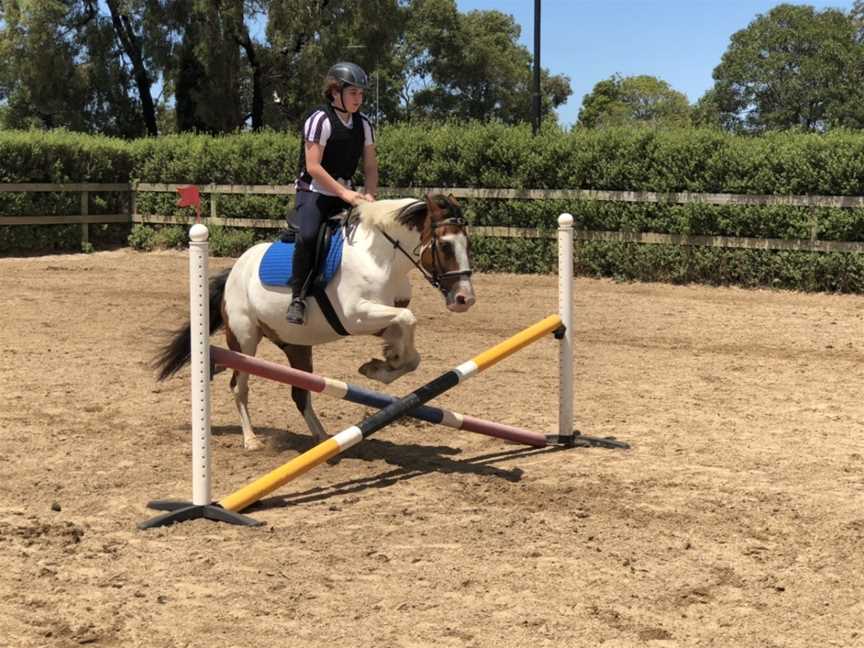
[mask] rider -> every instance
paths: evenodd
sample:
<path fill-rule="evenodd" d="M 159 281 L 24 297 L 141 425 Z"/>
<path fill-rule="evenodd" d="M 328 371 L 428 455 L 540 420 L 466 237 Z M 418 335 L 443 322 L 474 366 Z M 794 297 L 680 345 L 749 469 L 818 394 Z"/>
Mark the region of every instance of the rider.
<path fill-rule="evenodd" d="M 305 314 L 305 298 L 314 269 L 312 266 L 318 230 L 323 220 L 362 201 L 374 201 L 378 190 L 378 168 L 373 127 L 368 118 L 359 112 L 368 84 L 367 75 L 357 64 L 341 61 L 330 68 L 324 80 L 324 95 L 326 103 L 308 113 L 302 129 L 298 177 L 296 181 L 296 224 L 299 228 L 293 260 L 292 300 L 287 313 L 288 322 L 303 325 Z M 362 157 L 366 193 L 355 192 L 351 181 Z"/>

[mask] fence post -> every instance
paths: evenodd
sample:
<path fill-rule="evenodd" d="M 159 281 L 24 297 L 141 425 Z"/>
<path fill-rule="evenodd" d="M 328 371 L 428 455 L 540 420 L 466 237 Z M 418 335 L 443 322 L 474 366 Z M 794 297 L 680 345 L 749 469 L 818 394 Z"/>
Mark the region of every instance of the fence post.
<path fill-rule="evenodd" d="M 210 215 L 211 219 L 216 219 L 218 212 L 218 195 L 216 192 L 216 186 L 212 183 L 209 188 L 210 192 L 209 194 L 210 200 Z"/>
<path fill-rule="evenodd" d="M 82 190 L 80 194 L 80 214 L 85 217 L 89 215 L 89 192 L 86 190 Z M 89 225 L 85 222 L 81 222 L 81 246 L 83 252 L 89 243 Z"/>
<path fill-rule="evenodd" d="M 137 214 L 137 187 L 138 183 L 136 182 L 132 183 L 130 187 L 129 200 L 129 206 L 130 220 L 134 225 Z"/>

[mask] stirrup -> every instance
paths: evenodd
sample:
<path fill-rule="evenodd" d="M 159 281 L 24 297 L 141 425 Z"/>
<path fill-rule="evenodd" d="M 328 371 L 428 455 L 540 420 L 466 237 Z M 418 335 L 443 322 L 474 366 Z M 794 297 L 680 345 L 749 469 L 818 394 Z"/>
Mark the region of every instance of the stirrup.
<path fill-rule="evenodd" d="M 287 311 L 286 318 L 289 323 L 300 325 L 303 325 L 305 321 L 305 300 L 298 298 L 294 298 L 290 304 Z"/>

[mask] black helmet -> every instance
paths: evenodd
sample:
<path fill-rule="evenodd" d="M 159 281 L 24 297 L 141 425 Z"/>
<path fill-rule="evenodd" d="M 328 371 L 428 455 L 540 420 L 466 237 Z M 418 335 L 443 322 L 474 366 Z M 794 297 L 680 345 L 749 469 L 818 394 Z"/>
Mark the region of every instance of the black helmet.
<path fill-rule="evenodd" d="M 367 74 L 362 68 L 355 64 L 350 62 L 340 62 L 335 64 L 328 70 L 327 77 L 332 78 L 340 82 L 345 86 L 354 86 L 366 90 L 369 88 Z"/>

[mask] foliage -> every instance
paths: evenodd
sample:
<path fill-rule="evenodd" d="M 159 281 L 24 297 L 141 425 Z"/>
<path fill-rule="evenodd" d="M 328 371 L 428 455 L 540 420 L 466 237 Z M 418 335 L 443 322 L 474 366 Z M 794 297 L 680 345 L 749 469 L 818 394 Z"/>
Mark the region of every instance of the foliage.
<path fill-rule="evenodd" d="M 381 115 L 388 119 L 396 117 L 401 89 L 404 45 L 396 46 L 402 37 L 407 11 L 397 0 L 376 0 L 372 2 L 309 2 L 305 0 L 271 0 L 268 4 L 267 39 L 271 46 L 274 65 L 271 76 L 273 89 L 280 98 L 280 115 L 274 115 L 273 125 L 297 127 L 306 111 L 322 102 L 322 81 L 330 65 L 340 60 L 354 61 L 372 74 L 378 93 L 368 92 L 365 112 L 372 113 L 375 100 Z"/>
<path fill-rule="evenodd" d="M 864 44 L 861 39 L 860 4 L 857 25 L 854 8 L 848 15 L 837 9 L 815 10 L 812 6 L 780 4 L 765 15 L 759 15 L 748 27 L 732 35 L 730 46 L 713 72 L 715 83 L 711 93 L 704 98 L 700 111 L 704 117 L 720 125 L 730 125 L 747 133 L 793 128 L 809 131 L 825 131 L 837 127 L 860 128 L 864 125 Z"/>
<path fill-rule="evenodd" d="M 188 228 L 177 225 L 157 226 L 136 224 L 132 229 L 127 239 L 128 246 L 143 251 L 151 251 L 159 249 L 186 249 L 189 243 Z M 227 228 L 219 226 L 209 225 L 209 250 L 211 255 L 217 257 L 238 257 L 246 250 L 261 240 L 273 240 L 272 233 L 259 231 L 249 228 Z"/>
<path fill-rule="evenodd" d="M 596 84 L 591 93 L 584 97 L 577 124 L 587 128 L 633 126 L 664 127 L 687 127 L 691 121 L 691 109 L 685 95 L 672 89 L 667 82 L 652 76 L 645 75 L 628 77 L 613 76 Z"/>
<path fill-rule="evenodd" d="M 144 65 L 154 66 L 161 46 L 160 31 L 153 28 L 144 47 L 134 41 L 118 39 L 117 30 L 131 14 L 130 30 L 153 27 L 158 21 L 145 22 L 136 16 L 161 4 L 153 0 L 129 0 L 121 5 L 130 11 L 123 16 L 115 15 L 119 3 L 115 0 L 107 2 L 111 15 L 101 12 L 102 4 L 92 0 L 72 0 L 68 2 L 9 0 L 0 7 L 0 97 L 9 102 L 1 125 L 7 128 L 37 127 L 50 128 L 60 127 L 124 137 L 135 137 L 150 131 L 152 135 L 153 103 L 148 90 L 153 79 L 147 77 Z M 140 46 L 131 59 L 126 51 L 133 45 Z"/>
<path fill-rule="evenodd" d="M 481 120 L 494 119 L 513 124 L 531 120 L 532 58 L 528 50 L 519 43 L 520 28 L 511 15 L 496 11 L 472 11 L 461 15 L 453 0 L 414 0 L 410 5 L 408 37 L 414 48 L 406 65 L 408 77 L 419 79 L 426 84 L 413 93 L 406 105 L 407 114 L 436 119 Z M 555 114 L 551 111 L 571 95 L 569 79 L 561 75 L 553 76 L 544 69 L 541 80 L 542 114 L 547 117 Z"/>
<path fill-rule="evenodd" d="M 132 169 L 132 160 L 126 145 L 120 140 L 55 130 L 50 132 L 40 131 L 22 132 L 0 131 L 0 183 L 127 183 Z M 81 230 L 80 225 L 50 226 L 2 226 L 2 216 L 51 215 L 67 215 L 80 213 L 80 198 L 78 193 L 41 192 L 35 193 L 3 192 L 0 196 L 0 250 L 34 250 L 45 251 L 80 250 Z M 120 194 L 90 194 L 89 212 L 93 214 L 122 212 L 124 196 Z M 102 245 L 122 240 L 129 228 L 124 225 L 90 225 L 90 235 L 93 245 Z"/>
<path fill-rule="evenodd" d="M 836 130 L 827 134 L 775 133 L 758 138 L 734 136 L 717 130 L 620 128 L 578 129 L 566 133 L 548 122 L 535 138 L 529 127 L 477 122 L 465 125 L 388 126 L 380 131 L 381 185 L 408 187 L 400 195 L 416 193 L 410 187 L 443 186 L 549 188 L 675 192 L 770 194 L 864 195 L 864 135 Z M 216 137 L 186 134 L 127 142 L 63 132 L 0 132 L 0 182 L 120 182 L 195 183 L 202 187 L 203 215 L 209 214 L 208 184 L 288 184 L 293 180 L 299 144 L 293 135 L 268 131 Z M 608 231 L 776 238 L 864 241 L 864 210 L 767 206 L 725 206 L 665 203 L 625 203 L 588 200 L 463 200 L 472 226 L 534 227 L 551 234 L 562 211 L 573 214 L 577 228 Z M 583 274 L 629 279 L 786 287 L 809 290 L 862 291 L 864 255 L 741 250 L 598 242 L 579 244 L 578 271 Z M 477 269 L 489 271 L 548 272 L 555 268 L 554 240 L 473 238 Z M 0 249 L 80 250 L 79 226 L 0 227 Z M 58 193 L 4 193 L 0 195 L 0 215 L 78 214 L 78 195 Z M 284 218 L 293 205 L 290 196 L 219 195 L 219 216 L 235 218 Z M 274 230 L 212 228 L 211 247 L 216 255 L 236 255 L 260 238 L 273 239 Z M 135 226 L 128 243 L 139 250 L 186 245 L 185 226 Z M 188 216 L 188 209 L 178 209 L 174 192 L 138 194 L 138 212 Z M 124 210 L 118 194 L 91 195 L 91 213 L 111 213 Z M 94 248 L 116 239 L 121 226 L 91 226 Z"/>
<path fill-rule="evenodd" d="M 295 131 L 306 111 L 321 102 L 321 82 L 329 66 L 339 60 L 355 60 L 373 75 L 365 111 L 382 122 L 395 122 L 415 117 L 457 116 L 518 122 L 530 116 L 531 55 L 518 41 L 519 29 L 512 17 L 497 11 L 458 12 L 455 0 L 223 0 L 217 3 L 205 0 L 9 0 L 0 4 L 0 128 L 57 127 L 129 138 L 175 132 L 229 133 L 268 127 Z M 543 71 L 543 112 L 547 116 L 571 94 L 568 78 Z M 262 36 L 254 29 L 261 22 L 267 26 Z"/>

